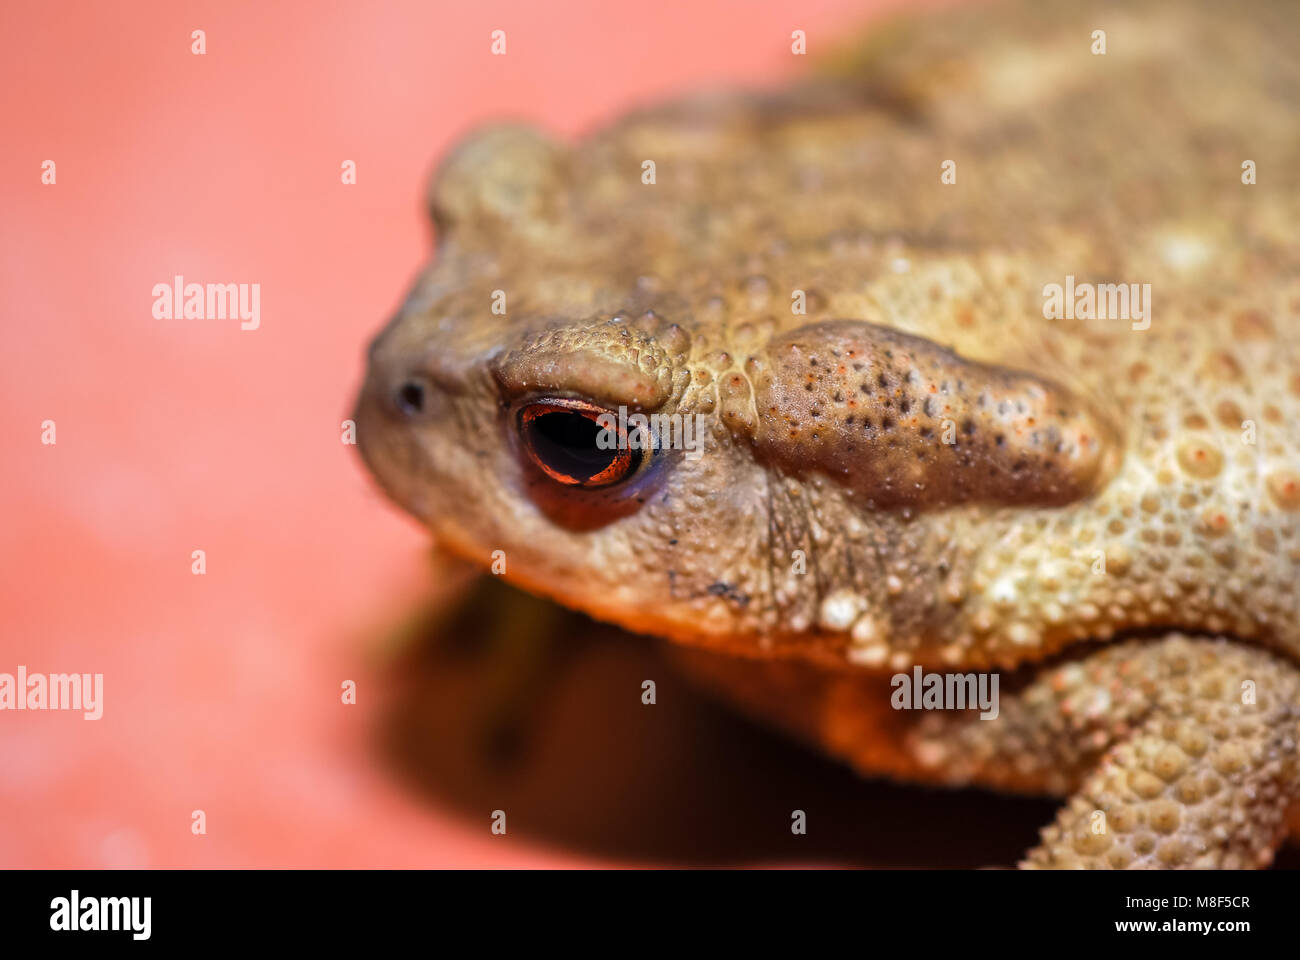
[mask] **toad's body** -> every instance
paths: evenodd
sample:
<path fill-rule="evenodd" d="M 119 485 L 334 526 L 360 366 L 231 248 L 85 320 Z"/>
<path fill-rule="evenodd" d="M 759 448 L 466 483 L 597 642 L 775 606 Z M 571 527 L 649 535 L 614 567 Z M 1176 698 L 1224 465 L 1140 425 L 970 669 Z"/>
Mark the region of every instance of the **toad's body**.
<path fill-rule="evenodd" d="M 1254 866 L 1270 859 L 1300 788 L 1295 745 L 1300 728 L 1300 247 L 1294 242 L 1300 215 L 1300 59 L 1294 9 L 1282 4 L 1216 13 L 1215 5 L 1115 5 L 1080 15 L 1069 6 L 960 11 L 885 30 L 841 74 L 768 97 L 714 97 L 634 116 L 570 148 L 515 127 L 476 136 L 444 163 L 430 196 L 439 238 L 437 258 L 376 345 L 357 417 L 364 456 L 387 489 L 454 550 L 484 561 L 503 550 L 509 579 L 601 618 L 721 653 L 699 667 L 745 708 L 805 735 L 868 773 L 1073 795 L 1029 864 Z M 582 432 L 536 429 L 619 409 L 692 418 L 705 428 L 698 456 L 661 448 L 587 476 L 554 461 Z M 893 711 L 889 675 L 918 666 L 935 671 L 1000 671 L 1001 714 Z M 1052 304 L 1053 285 L 1074 290 L 1070 305 Z"/>

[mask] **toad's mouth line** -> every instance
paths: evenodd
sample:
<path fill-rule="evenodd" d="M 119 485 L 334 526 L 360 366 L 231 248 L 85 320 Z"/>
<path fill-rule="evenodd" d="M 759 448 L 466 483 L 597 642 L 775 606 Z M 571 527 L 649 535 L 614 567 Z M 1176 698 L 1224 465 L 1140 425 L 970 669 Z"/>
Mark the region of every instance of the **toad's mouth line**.
<path fill-rule="evenodd" d="M 893 673 L 895 669 L 847 664 L 833 633 L 809 633 L 782 635 L 687 629 L 661 609 L 635 609 L 617 603 L 603 602 L 582 591 L 566 591 L 552 579 L 513 568 L 504 579 L 514 587 L 633 634 L 750 660 L 774 660 L 804 661 L 823 668 L 858 671 L 864 675 Z M 906 665 L 936 670 L 997 670 L 1008 684 L 1043 670 L 1082 659 L 1101 650 L 1129 643 L 1154 643 L 1173 634 L 1205 642 L 1215 641 L 1260 649 L 1284 661 L 1294 662 L 1294 655 L 1269 636 L 1248 637 L 1229 631 L 1214 631 L 1197 621 L 1171 621 L 1119 629 L 1108 635 L 1083 636 L 1046 647 L 1029 647 L 1013 662 L 1000 664 L 992 657 L 980 662 L 947 662 L 937 656 L 917 656 Z M 473 538 L 463 534 L 453 523 L 434 530 L 437 541 L 470 562 L 481 565 L 484 561 Z"/>

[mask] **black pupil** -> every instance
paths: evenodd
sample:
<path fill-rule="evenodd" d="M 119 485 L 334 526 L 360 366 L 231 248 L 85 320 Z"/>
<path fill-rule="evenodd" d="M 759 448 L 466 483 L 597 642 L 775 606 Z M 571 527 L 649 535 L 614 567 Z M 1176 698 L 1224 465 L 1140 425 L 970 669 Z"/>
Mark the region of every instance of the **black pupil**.
<path fill-rule="evenodd" d="M 423 411 L 425 398 L 423 385 L 416 381 L 412 380 L 404 382 L 397 392 L 397 402 L 402 411 L 408 414 L 417 414 Z"/>
<path fill-rule="evenodd" d="M 579 483 L 584 483 L 608 468 L 619 452 L 614 448 L 602 449 L 596 444 L 603 428 L 592 419 L 579 413 L 557 411 L 537 415 L 527 423 L 528 439 L 534 454 L 552 470 Z"/>

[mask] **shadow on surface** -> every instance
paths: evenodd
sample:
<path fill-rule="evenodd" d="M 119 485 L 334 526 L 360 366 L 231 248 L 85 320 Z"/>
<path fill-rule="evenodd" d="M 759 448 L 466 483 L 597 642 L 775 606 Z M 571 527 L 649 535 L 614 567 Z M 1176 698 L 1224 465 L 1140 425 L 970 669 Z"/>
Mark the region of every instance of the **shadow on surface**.
<path fill-rule="evenodd" d="M 384 751 L 402 778 L 441 806 L 464 816 L 467 829 L 488 829 L 491 810 L 506 810 L 510 834 L 617 863 L 701 865 L 812 864 L 888 867 L 1011 867 L 1055 813 L 1056 802 L 965 790 L 952 792 L 866 781 L 801 746 L 750 723 L 695 689 L 663 654 L 661 642 L 636 637 L 484 579 L 461 608 L 421 618 L 393 671 L 394 686 L 382 728 Z M 803 837 L 791 834 L 791 811 L 805 810 L 809 831 Z M 641 703 L 644 680 L 656 681 L 656 704 Z M 1300 859 L 1293 848 L 1280 855 L 1278 866 L 1296 867 Z"/>

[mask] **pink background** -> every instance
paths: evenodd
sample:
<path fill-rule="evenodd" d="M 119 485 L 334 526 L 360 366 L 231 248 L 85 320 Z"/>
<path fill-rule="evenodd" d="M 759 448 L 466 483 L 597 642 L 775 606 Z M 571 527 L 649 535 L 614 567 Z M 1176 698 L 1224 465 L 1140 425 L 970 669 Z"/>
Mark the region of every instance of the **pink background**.
<path fill-rule="evenodd" d="M 699 2 L 183 3 L 7 2 L 0 11 L 0 87 L 5 95 L 0 173 L 0 291 L 4 329 L 0 413 L 5 459 L 0 547 L 0 671 L 103 672 L 106 690 L 102 721 L 59 712 L 0 714 L 0 865 L 15 867 L 532 865 L 602 861 L 531 837 L 492 838 L 481 818 L 418 797 L 375 755 L 376 651 L 430 589 L 426 535 L 381 500 L 339 432 L 362 372 L 363 346 L 397 304 L 431 247 L 420 199 L 428 169 L 461 133 L 490 118 L 521 117 L 570 136 L 637 103 L 705 86 L 777 82 L 806 66 L 788 52 L 791 29 L 806 29 L 813 54 L 862 23 L 872 5 L 848 0 Z M 196 282 L 260 282 L 262 329 L 243 333 L 235 320 L 154 320 L 151 288 L 179 273 Z M 507 30 L 508 56 L 489 56 L 489 33 Z M 343 679 L 361 685 L 356 708 L 339 704 Z M 190 812 L 207 812 L 208 836 L 190 834 Z M 191 575 L 191 550 L 207 551 L 207 576 Z M 207 55 L 191 55 L 191 29 L 206 30 Z M 356 160 L 358 185 L 341 185 L 340 163 Z M 43 420 L 57 421 L 57 446 L 39 442 Z M 41 162 L 57 162 L 57 185 L 41 185 Z"/>

